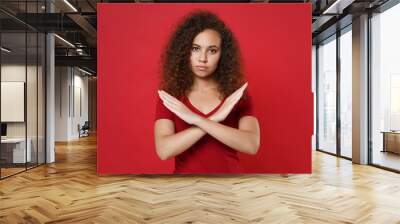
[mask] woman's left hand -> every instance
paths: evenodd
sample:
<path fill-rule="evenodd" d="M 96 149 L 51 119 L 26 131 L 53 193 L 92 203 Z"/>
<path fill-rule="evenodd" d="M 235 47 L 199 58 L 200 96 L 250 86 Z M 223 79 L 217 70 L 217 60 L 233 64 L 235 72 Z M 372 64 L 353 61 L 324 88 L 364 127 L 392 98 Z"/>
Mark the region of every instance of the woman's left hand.
<path fill-rule="evenodd" d="M 248 85 L 247 81 L 246 83 L 229 96 L 226 99 L 222 105 L 218 110 L 218 111 L 211 116 L 210 115 L 209 119 L 217 122 L 221 122 L 225 120 L 227 116 L 231 113 L 231 111 L 236 104 L 241 98 L 243 96 L 243 92 L 244 92 Z"/>
<path fill-rule="evenodd" d="M 159 96 L 162 100 L 164 105 L 172 112 L 182 119 L 182 120 L 191 125 L 195 125 L 197 122 L 201 120 L 201 117 L 193 112 L 188 108 L 180 101 L 166 92 L 162 90 L 158 91 Z"/>

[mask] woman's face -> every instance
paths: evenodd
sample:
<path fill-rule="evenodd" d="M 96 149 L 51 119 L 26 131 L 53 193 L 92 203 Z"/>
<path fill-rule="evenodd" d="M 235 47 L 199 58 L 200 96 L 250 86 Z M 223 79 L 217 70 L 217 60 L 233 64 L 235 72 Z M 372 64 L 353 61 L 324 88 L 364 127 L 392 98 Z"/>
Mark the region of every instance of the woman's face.
<path fill-rule="evenodd" d="M 206 29 L 200 33 L 195 37 L 193 41 L 190 60 L 191 64 L 191 68 L 194 74 L 199 77 L 202 78 L 206 77 L 212 74 L 217 68 L 219 60 L 221 56 L 221 38 L 218 32 L 214 30 L 210 29 Z"/>

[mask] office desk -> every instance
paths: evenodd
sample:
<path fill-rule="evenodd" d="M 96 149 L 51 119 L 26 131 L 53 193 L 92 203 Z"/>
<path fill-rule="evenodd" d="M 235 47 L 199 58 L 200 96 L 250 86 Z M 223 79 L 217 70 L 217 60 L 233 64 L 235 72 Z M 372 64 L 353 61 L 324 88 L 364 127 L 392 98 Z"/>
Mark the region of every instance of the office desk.
<path fill-rule="evenodd" d="M 7 138 L 5 139 L 1 139 L 1 159 L 5 160 L 6 163 L 20 163 L 31 162 L 31 146 L 32 142 L 30 138 L 27 138 L 27 146 L 26 155 L 25 152 L 25 138 Z"/>
<path fill-rule="evenodd" d="M 389 131 L 385 132 L 380 132 L 383 133 L 383 151 L 381 152 L 390 152 L 400 154 L 400 132 L 396 132 Z"/>

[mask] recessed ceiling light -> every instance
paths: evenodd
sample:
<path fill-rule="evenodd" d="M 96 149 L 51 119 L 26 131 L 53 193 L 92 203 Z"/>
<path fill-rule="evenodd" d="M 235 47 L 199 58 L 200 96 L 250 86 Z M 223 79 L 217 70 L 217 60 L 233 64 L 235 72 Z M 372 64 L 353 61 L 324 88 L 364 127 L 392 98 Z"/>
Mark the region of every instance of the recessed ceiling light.
<path fill-rule="evenodd" d="M 10 53 L 12 51 L 4 47 L 1 47 L 1 51 L 3 51 L 7 53 Z"/>
<path fill-rule="evenodd" d="M 75 48 L 75 45 L 74 45 L 70 42 L 60 36 L 56 34 L 53 35 L 68 45 L 74 48 Z"/>
<path fill-rule="evenodd" d="M 93 75 L 93 74 L 89 72 L 78 67 L 78 71 L 79 70 L 84 73 L 90 75 L 90 76 Z"/>
<path fill-rule="evenodd" d="M 64 1 L 73 11 L 78 12 L 78 10 L 69 2 L 67 1 L 69 0 L 64 0 Z"/>
<path fill-rule="evenodd" d="M 337 0 L 327 8 L 322 14 L 342 14 L 344 9 L 354 2 L 356 0 Z"/>

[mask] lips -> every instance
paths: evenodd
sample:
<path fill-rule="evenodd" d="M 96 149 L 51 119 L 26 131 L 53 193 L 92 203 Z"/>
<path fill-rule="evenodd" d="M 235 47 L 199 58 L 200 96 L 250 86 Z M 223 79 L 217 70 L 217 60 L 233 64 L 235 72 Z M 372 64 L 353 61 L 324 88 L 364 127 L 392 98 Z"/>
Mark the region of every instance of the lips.
<path fill-rule="evenodd" d="M 209 68 L 206 66 L 195 66 L 198 70 L 203 71 L 205 71 Z"/>

